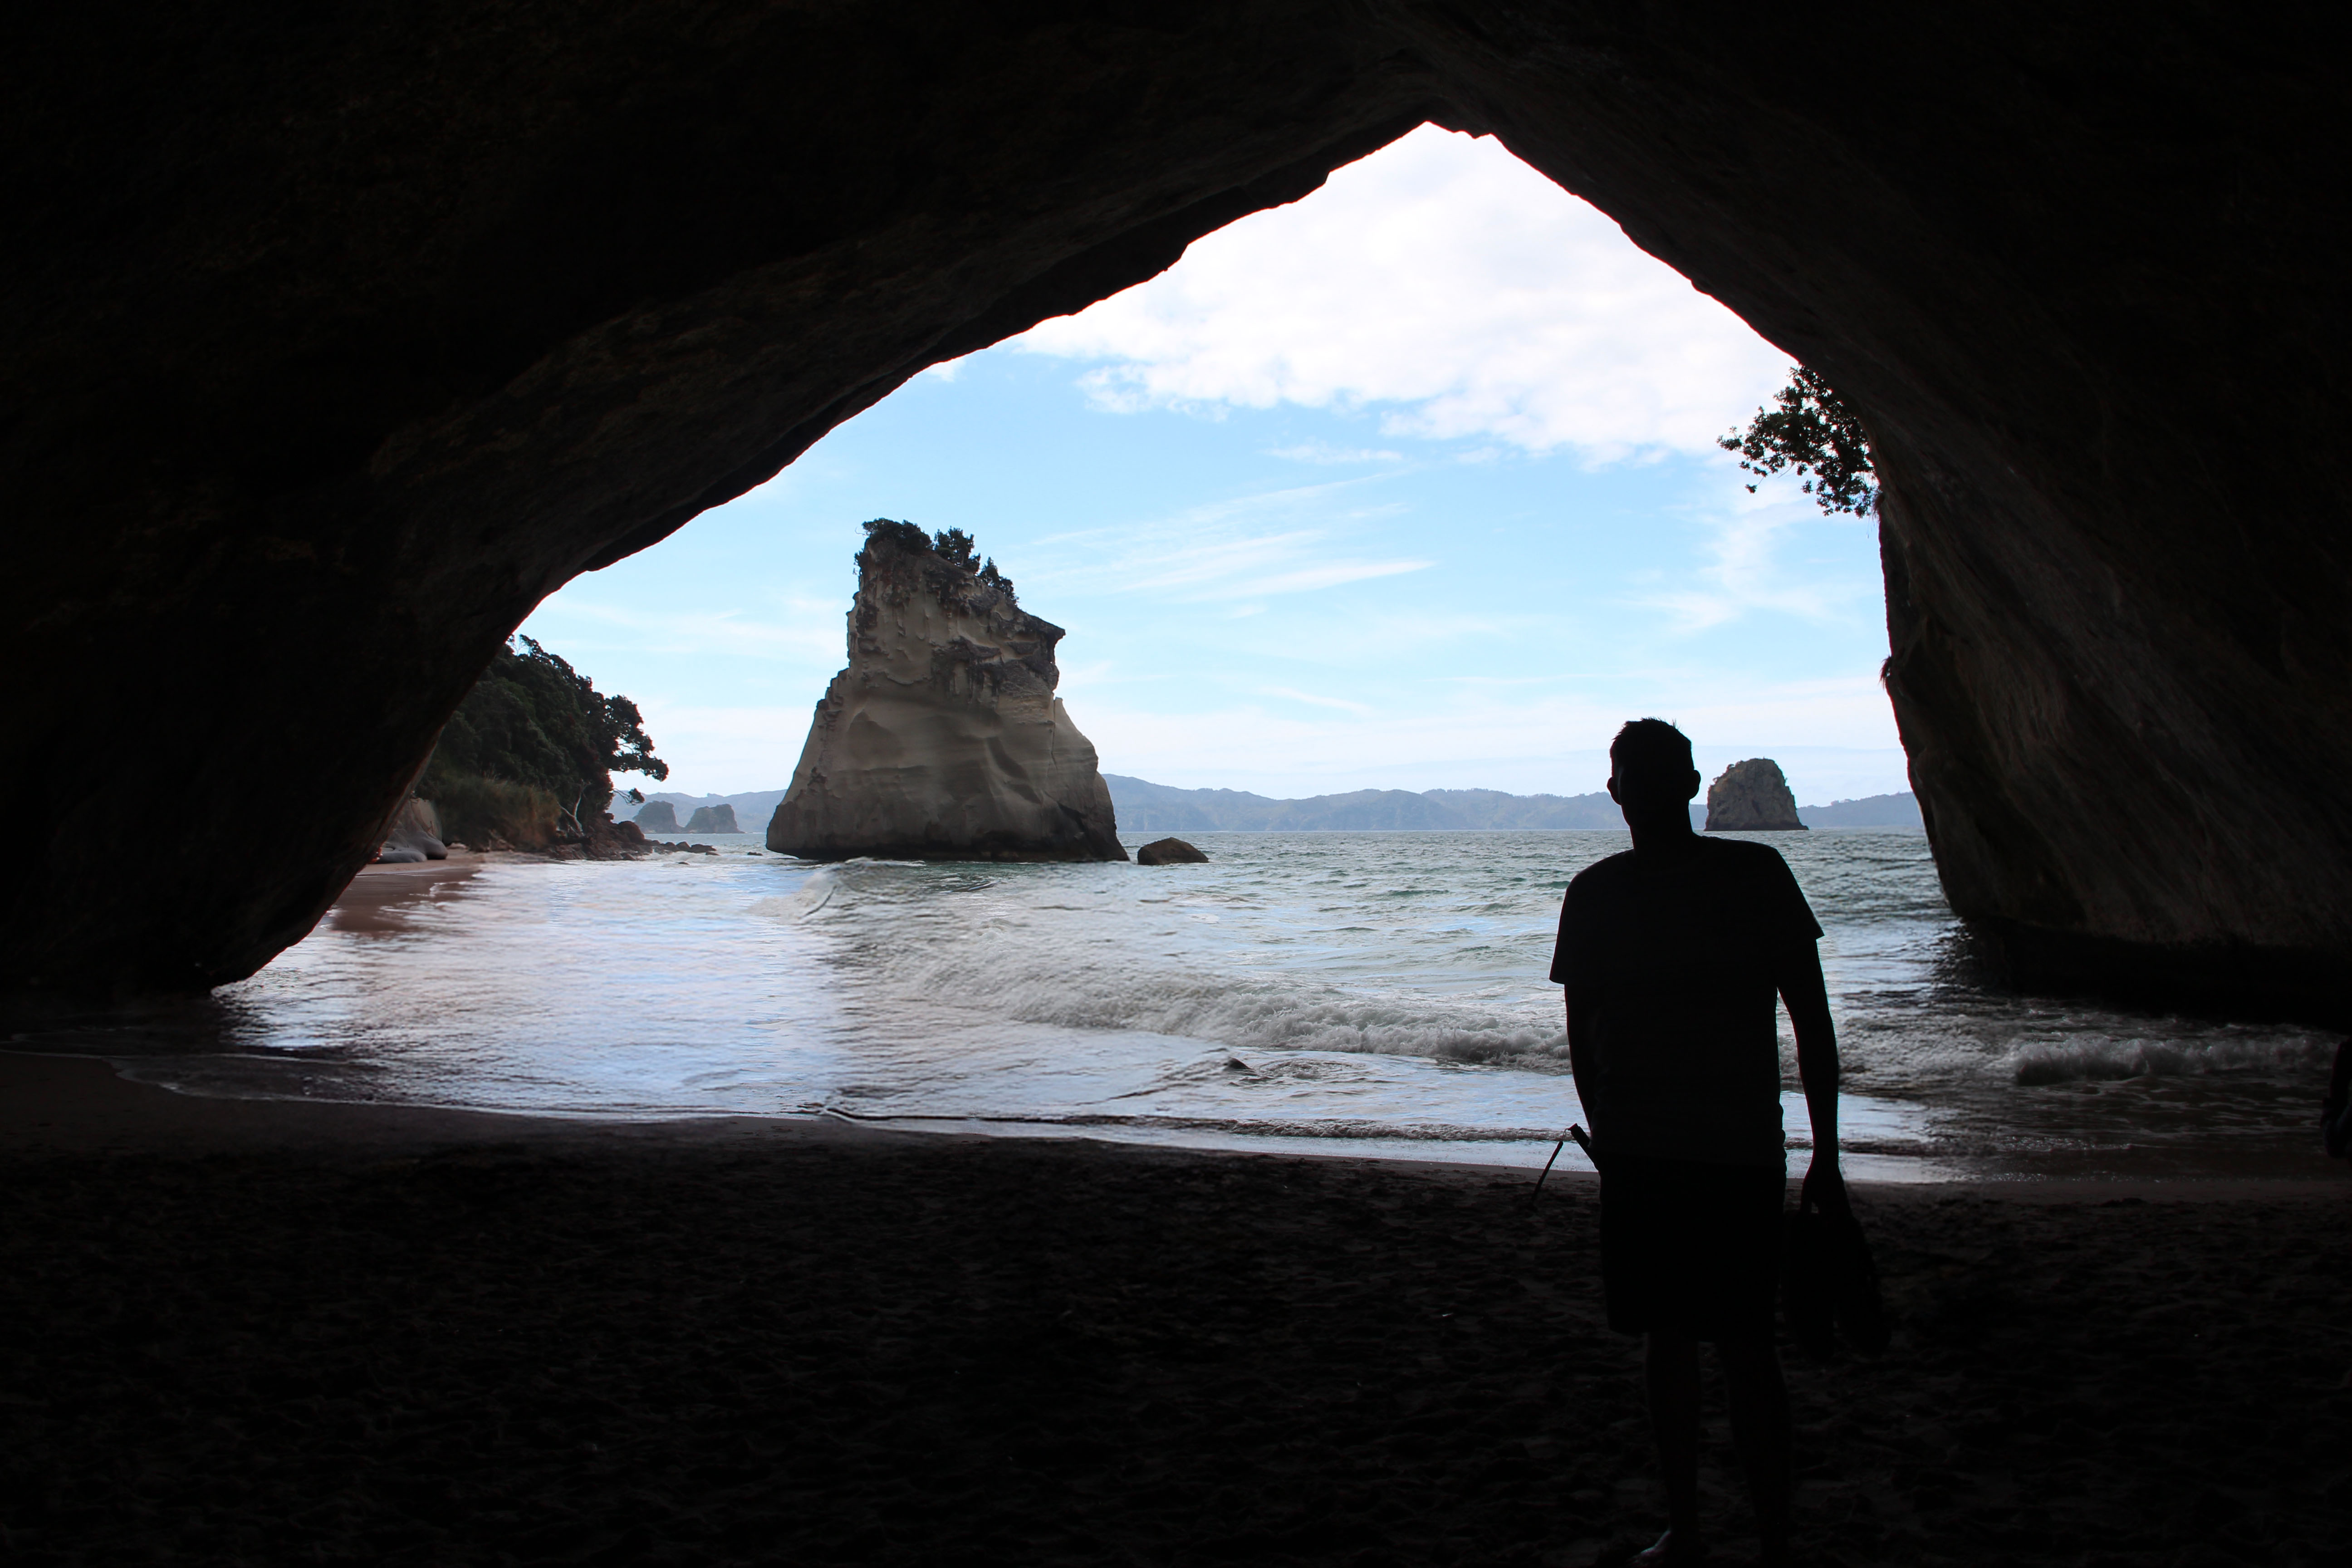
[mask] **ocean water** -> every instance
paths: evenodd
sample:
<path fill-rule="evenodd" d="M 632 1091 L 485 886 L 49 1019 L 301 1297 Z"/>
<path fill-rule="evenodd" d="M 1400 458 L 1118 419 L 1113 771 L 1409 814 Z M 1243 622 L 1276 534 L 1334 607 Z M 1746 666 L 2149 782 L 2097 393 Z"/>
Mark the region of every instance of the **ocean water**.
<path fill-rule="evenodd" d="M 1629 844 L 1622 833 L 1199 834 L 1205 867 L 804 864 L 766 854 L 751 835 L 703 838 L 720 852 L 619 863 L 492 862 L 465 879 L 415 880 L 374 912 L 340 909 L 261 973 L 177 1015 L 16 1037 L 18 1047 L 98 1051 L 134 1076 L 195 1093 L 411 1102 L 589 1115 L 845 1115 L 905 1126 L 1538 1165 L 1580 1110 L 1567 1066 L 1559 990 L 1545 981 L 1560 891 L 1575 870 Z M 1894 831 L 1764 835 L 1789 860 L 1817 914 L 1846 1075 L 1843 1125 L 1850 1171 L 1874 1176 L 2320 1174 L 2315 1112 L 2335 1040 L 2295 1026 L 2239 1025 L 2010 995 L 1984 984 L 1939 890 L 1925 837 Z M 1783 1020 L 1784 1115 L 1794 1152 L 1809 1134 Z"/>

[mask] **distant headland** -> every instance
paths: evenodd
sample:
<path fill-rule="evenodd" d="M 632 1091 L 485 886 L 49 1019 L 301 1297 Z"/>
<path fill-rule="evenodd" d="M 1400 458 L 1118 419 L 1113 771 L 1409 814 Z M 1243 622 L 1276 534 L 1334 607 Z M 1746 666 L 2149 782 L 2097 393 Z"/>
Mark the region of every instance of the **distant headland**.
<path fill-rule="evenodd" d="M 1565 829 L 1622 830 L 1622 816 L 1606 794 L 1522 795 L 1490 790 L 1369 790 L 1284 800 L 1233 790 L 1177 788 L 1124 775 L 1106 774 L 1120 830 L 1160 834 L 1192 831 L 1315 831 Z M 1904 792 L 1798 807 L 1798 816 L 1808 829 L 1867 828 L 1924 831 L 1915 795 Z M 784 795 L 781 789 L 724 795 L 665 792 L 647 796 L 680 811 L 730 804 L 742 823 L 763 823 Z M 1704 802 L 1693 806 L 1694 826 L 1704 827 Z"/>
<path fill-rule="evenodd" d="M 1234 831 L 1522 830 L 1561 829 L 1623 830 L 1623 816 L 1606 793 L 1522 795 L 1484 789 L 1367 790 L 1294 799 L 1279 799 L 1233 790 L 1175 788 L 1129 776 L 1105 774 L 1122 829 L 1139 832 Z M 1809 828 L 1890 828 L 1920 831 L 1925 828 L 1914 795 L 1903 793 L 1797 808 L 1799 819 Z M 1704 827 L 1706 807 L 1702 801 L 1692 806 L 1694 827 Z"/>

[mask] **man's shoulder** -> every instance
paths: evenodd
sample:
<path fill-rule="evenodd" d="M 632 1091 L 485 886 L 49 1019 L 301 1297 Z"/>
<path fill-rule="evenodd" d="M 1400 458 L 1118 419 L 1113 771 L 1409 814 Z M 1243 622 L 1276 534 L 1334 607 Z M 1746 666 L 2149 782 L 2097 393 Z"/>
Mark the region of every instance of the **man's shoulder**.
<path fill-rule="evenodd" d="M 1697 840 L 1716 865 L 1727 872 L 1749 875 L 1784 873 L 1788 870 L 1785 858 L 1772 845 L 1749 840 L 1701 834 Z"/>
<path fill-rule="evenodd" d="M 1628 849 L 1602 858 L 1584 868 L 1570 879 L 1569 889 L 1572 895 L 1580 889 L 1589 892 L 1603 889 L 1619 882 L 1633 872 L 1635 863 L 1633 852 Z"/>

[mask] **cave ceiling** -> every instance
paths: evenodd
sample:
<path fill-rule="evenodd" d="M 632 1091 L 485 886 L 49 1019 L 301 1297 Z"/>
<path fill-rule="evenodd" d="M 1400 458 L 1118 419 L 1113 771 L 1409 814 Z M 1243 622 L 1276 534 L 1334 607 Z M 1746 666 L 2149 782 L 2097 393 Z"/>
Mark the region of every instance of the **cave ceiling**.
<path fill-rule="evenodd" d="M 1454 3 L 1090 5 L 518 3 L 72 6 L 21 20 L 5 74 L 0 452 L 14 522 L 5 597 L 20 713 L 0 986 L 15 993 L 193 991 L 247 974 L 307 931 L 355 868 L 488 655 L 546 594 L 749 489 L 912 374 L 1152 276 L 1202 233 L 1314 190 L 1327 173 L 1425 121 L 1496 136 L 1834 384 L 1867 421 L 1882 462 L 1893 699 L 1949 894 L 2021 982 L 2158 991 L 2312 1012 L 2340 1009 L 2352 933 L 2352 864 L 2333 783 L 2351 772 L 2341 447 L 2346 343 L 2343 25 L 2324 8 L 1978 5 L 1881 8 Z"/>

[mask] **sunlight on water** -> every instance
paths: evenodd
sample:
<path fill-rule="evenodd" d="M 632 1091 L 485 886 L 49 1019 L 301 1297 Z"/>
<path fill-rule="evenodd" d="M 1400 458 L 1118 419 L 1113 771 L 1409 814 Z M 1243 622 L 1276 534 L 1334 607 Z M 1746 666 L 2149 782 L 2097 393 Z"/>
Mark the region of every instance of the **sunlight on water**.
<path fill-rule="evenodd" d="M 807 865 L 761 853 L 751 837 L 709 838 L 722 853 L 614 864 L 505 862 L 416 889 L 373 919 L 341 910 L 255 979 L 219 992 L 200 1026 L 54 1042 L 128 1060 L 135 1075 L 198 1092 L 391 1100 L 589 1114 L 845 1113 L 924 1126 L 961 1126 L 1238 1146 L 1538 1163 L 1579 1110 L 1567 1069 L 1558 989 L 1545 982 L 1560 889 L 1578 868 L 1626 847 L 1622 833 L 1201 834 L 1206 867 Z M 2046 1169 L 2179 1171 L 2300 1168 L 2329 1041 L 2306 1030 L 2223 1025 L 2003 995 L 1978 983 L 1919 835 L 1826 832 L 1774 836 L 1818 912 L 1848 1078 L 1844 1128 L 1853 1169 L 1878 1176 Z M 1786 1039 L 1786 1126 L 1800 1146 L 1807 1127 Z"/>

